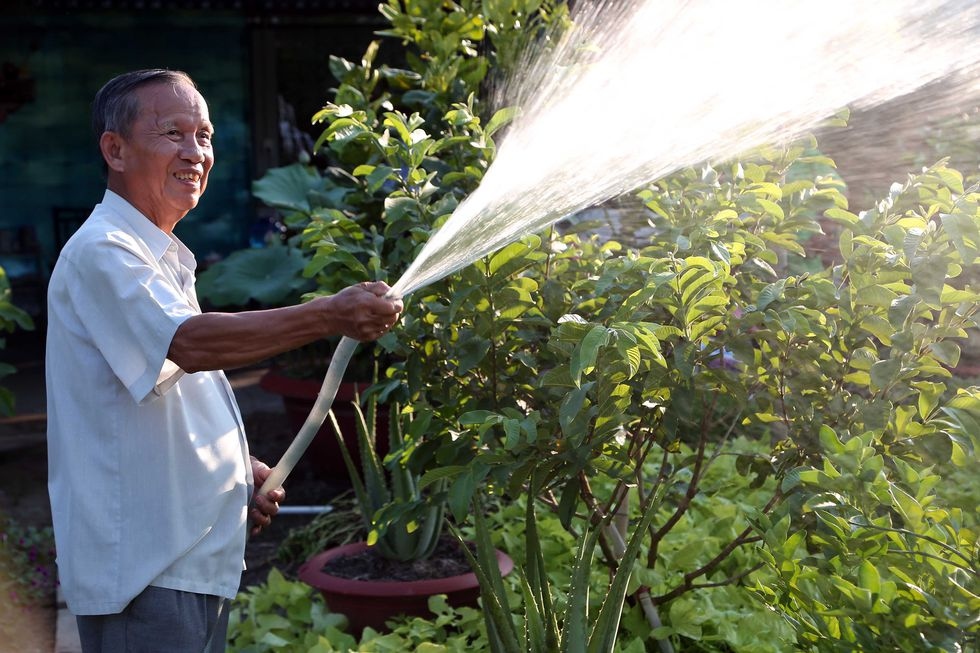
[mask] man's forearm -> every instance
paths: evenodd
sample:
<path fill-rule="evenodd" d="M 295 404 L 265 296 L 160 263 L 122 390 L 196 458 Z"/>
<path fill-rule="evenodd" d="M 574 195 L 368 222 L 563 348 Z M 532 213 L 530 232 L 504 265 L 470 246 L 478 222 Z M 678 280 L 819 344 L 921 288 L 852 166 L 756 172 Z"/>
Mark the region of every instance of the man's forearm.
<path fill-rule="evenodd" d="M 329 298 L 321 298 L 307 304 L 282 308 L 234 313 L 206 313 L 189 318 L 178 329 L 169 347 L 168 358 L 188 373 L 206 370 L 229 369 L 255 363 L 336 333 L 327 317 L 330 313 L 315 305 Z"/>

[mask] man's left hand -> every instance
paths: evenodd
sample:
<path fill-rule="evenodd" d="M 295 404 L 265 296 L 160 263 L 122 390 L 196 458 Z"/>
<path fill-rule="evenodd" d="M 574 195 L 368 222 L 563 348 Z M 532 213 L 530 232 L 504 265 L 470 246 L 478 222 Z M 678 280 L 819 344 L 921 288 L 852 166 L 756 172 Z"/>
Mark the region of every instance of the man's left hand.
<path fill-rule="evenodd" d="M 285 491 L 281 486 L 264 494 L 255 493 L 253 497 L 252 506 L 249 514 L 251 523 L 251 535 L 256 535 L 264 528 L 271 524 L 272 518 L 279 512 L 279 503 L 285 500 Z M 255 458 L 251 456 L 253 479 L 255 488 L 260 488 L 272 471 L 269 466 Z"/>

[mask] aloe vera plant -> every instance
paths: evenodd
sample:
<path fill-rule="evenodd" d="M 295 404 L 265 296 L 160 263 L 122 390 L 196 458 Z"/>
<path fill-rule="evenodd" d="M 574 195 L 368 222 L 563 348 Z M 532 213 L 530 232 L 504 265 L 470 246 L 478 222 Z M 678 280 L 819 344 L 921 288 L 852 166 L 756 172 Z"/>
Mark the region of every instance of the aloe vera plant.
<path fill-rule="evenodd" d="M 596 614 L 591 614 L 590 589 L 593 585 L 592 571 L 594 555 L 602 533 L 610 533 L 615 512 L 589 520 L 576 554 L 566 601 L 561 609 L 553 593 L 553 584 L 546 573 L 546 564 L 538 534 L 535 502 L 529 499 L 525 513 L 526 558 L 521 568 L 520 578 L 524 609 L 517 614 L 511 610 L 504 585 L 495 563 L 493 542 L 481 509 L 474 510 L 477 551 L 471 562 L 481 583 L 484 615 L 491 649 L 494 653 L 511 653 L 518 650 L 527 653 L 606 653 L 614 651 L 633 566 L 641 552 L 641 545 L 657 511 L 657 504 L 653 501 L 643 508 L 628 543 L 617 538 L 622 546 L 616 551 L 617 563 Z"/>
<path fill-rule="evenodd" d="M 332 410 L 329 415 L 368 533 L 368 544 L 376 547 L 379 553 L 389 559 L 403 561 L 425 559 L 433 553 L 443 531 L 444 515 L 444 502 L 436 500 L 426 501 L 419 483 L 420 477 L 408 465 L 398 464 L 398 455 L 406 443 L 406 434 L 403 430 L 403 419 L 408 425 L 407 440 L 417 439 L 427 426 L 427 419 L 410 419 L 400 411 L 398 403 L 390 406 L 389 437 L 392 464 L 386 466 L 377 450 L 377 396 L 372 394 L 367 400 L 366 411 L 354 400 L 360 466 L 356 462 L 345 441 L 339 424 Z"/>

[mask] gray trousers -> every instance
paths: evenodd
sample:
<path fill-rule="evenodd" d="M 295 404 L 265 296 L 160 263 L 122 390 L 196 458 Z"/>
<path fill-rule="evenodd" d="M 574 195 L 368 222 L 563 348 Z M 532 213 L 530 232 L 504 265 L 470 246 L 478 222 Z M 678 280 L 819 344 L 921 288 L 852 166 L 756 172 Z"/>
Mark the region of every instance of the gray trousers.
<path fill-rule="evenodd" d="M 229 603 L 225 598 L 150 586 L 132 600 L 122 612 L 117 614 L 76 616 L 83 653 L 224 653 L 227 635 Z"/>

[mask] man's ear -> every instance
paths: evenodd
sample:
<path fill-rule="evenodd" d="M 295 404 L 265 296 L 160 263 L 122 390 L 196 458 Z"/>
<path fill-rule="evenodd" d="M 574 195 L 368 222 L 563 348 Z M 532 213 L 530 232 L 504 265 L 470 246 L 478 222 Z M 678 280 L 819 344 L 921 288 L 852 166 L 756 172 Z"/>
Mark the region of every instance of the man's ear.
<path fill-rule="evenodd" d="M 123 153 L 125 146 L 125 142 L 117 132 L 107 131 L 102 134 L 99 143 L 100 149 L 109 169 L 116 172 L 124 172 L 125 167 Z"/>

